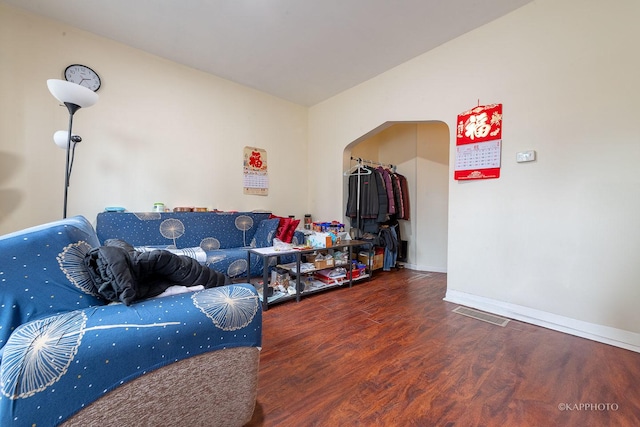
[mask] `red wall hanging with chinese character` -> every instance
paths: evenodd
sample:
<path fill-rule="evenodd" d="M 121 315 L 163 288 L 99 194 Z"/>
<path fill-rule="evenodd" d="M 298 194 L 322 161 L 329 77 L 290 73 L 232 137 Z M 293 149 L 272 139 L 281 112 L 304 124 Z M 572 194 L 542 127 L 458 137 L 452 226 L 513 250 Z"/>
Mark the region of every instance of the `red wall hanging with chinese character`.
<path fill-rule="evenodd" d="M 243 163 L 244 175 L 243 180 L 244 194 L 268 196 L 269 180 L 267 170 L 267 154 L 266 150 L 259 148 L 246 146 L 244 149 L 244 159 Z"/>
<path fill-rule="evenodd" d="M 492 104 L 483 106 L 478 106 L 457 116 L 456 151 L 456 156 L 454 174 L 454 180 L 467 180 L 496 178 L 500 177 L 502 132 L 502 104 Z"/>

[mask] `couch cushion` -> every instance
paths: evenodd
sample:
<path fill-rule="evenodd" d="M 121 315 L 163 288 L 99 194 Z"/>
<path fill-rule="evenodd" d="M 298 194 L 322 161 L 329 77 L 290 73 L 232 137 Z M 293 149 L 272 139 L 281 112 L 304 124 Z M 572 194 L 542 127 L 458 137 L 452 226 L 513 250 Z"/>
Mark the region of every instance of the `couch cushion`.
<path fill-rule="evenodd" d="M 206 265 L 213 270 L 224 273 L 231 278 L 246 277 L 248 265 L 247 258 L 248 250 L 245 248 L 237 248 L 235 249 L 227 249 L 206 251 L 207 257 Z M 253 254 L 251 256 L 250 273 L 251 277 L 262 277 L 263 271 L 263 257 Z M 288 260 L 285 262 L 295 262 L 295 255 L 292 254 L 288 259 L 286 255 L 281 257 L 281 260 Z M 274 267 L 276 259 L 271 257 L 272 264 L 269 265 Z"/>
<path fill-rule="evenodd" d="M 252 240 L 251 245 L 253 247 L 268 247 L 273 245 L 273 239 L 278 228 L 280 220 L 277 217 L 272 219 L 265 219 L 260 222 Z"/>
<path fill-rule="evenodd" d="M 90 249 L 99 245 L 97 237 L 90 223 L 84 217 L 75 217 L 23 230 L 0 237 L 0 349 L 4 346 L 14 329 L 25 322 L 58 313 L 70 311 L 104 303 L 97 295 L 92 294 L 89 277 L 83 263 L 84 256 Z"/>

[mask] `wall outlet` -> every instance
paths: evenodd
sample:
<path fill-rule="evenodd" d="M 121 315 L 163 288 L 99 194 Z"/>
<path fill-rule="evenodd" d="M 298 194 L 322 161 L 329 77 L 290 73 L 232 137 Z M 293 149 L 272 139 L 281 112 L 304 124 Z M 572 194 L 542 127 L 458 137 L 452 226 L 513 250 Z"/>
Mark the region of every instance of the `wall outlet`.
<path fill-rule="evenodd" d="M 535 150 L 530 150 L 526 151 L 518 152 L 516 156 L 516 160 L 518 163 L 535 161 L 536 159 L 536 154 Z"/>

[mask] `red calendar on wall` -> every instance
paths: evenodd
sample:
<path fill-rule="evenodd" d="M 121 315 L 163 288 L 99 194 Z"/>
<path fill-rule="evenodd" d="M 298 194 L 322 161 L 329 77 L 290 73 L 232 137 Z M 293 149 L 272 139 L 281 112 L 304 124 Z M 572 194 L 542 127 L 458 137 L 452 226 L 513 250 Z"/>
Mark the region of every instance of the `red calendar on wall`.
<path fill-rule="evenodd" d="M 456 149 L 456 154 L 454 174 L 454 180 L 464 180 L 498 178 L 500 174 L 501 158 L 502 104 L 492 104 L 483 106 L 478 106 L 457 116 Z"/>

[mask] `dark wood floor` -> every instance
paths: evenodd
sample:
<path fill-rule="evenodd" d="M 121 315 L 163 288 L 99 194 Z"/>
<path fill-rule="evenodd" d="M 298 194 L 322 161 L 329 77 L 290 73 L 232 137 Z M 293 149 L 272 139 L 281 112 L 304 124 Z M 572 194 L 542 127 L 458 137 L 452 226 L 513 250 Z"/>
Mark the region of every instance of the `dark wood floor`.
<path fill-rule="evenodd" d="M 640 354 L 515 321 L 502 328 L 451 312 L 457 306 L 443 301 L 446 289 L 446 274 L 400 270 L 378 274 L 371 281 L 311 296 L 298 303 L 293 301 L 274 306 L 265 312 L 257 407 L 250 426 L 624 426 L 640 426 Z"/>

